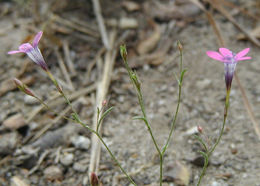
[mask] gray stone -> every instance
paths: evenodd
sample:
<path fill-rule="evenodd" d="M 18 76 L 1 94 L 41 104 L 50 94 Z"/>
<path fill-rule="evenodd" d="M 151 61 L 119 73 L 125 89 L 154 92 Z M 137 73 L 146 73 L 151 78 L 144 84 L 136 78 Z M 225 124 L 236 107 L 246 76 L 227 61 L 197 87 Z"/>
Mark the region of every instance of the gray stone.
<path fill-rule="evenodd" d="M 75 155 L 71 153 L 68 153 L 61 155 L 60 160 L 61 164 L 65 165 L 63 166 L 68 166 L 72 164 L 73 162 L 74 156 Z"/>
<path fill-rule="evenodd" d="M 82 173 L 86 172 L 87 168 L 87 164 L 86 164 L 82 162 L 77 162 L 73 164 L 73 168 L 74 170 Z"/>
<path fill-rule="evenodd" d="M 49 166 L 51 167 L 47 167 L 44 171 L 44 177 L 49 180 L 62 180 L 63 174 L 62 170 L 58 167 L 56 166 Z"/>
<path fill-rule="evenodd" d="M 90 142 L 89 138 L 88 138 L 84 136 L 73 136 L 72 138 L 71 136 L 71 141 L 74 146 L 79 149 L 88 150 L 90 146 Z"/>

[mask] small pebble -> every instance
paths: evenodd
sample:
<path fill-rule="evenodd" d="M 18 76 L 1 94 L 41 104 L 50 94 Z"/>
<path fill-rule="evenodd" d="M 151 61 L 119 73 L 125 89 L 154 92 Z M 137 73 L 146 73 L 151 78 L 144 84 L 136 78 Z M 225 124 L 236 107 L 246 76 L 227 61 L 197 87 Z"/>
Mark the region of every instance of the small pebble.
<path fill-rule="evenodd" d="M 8 133 L 6 134 L 0 135 L 0 155 L 7 155 L 13 152 L 14 147 L 15 148 L 18 141 L 18 137 L 17 133 L 13 132 L 12 133 Z"/>
<path fill-rule="evenodd" d="M 211 184 L 211 186 L 228 186 L 228 184 L 221 182 L 222 183 L 215 181 L 214 180 Z"/>
<path fill-rule="evenodd" d="M 31 96 L 27 95 L 25 95 L 24 98 L 24 103 L 28 105 L 33 105 L 39 103 L 39 101 L 35 98 Z"/>
<path fill-rule="evenodd" d="M 73 163 L 74 155 L 71 153 L 67 153 L 62 155 L 61 154 L 60 160 L 61 164 L 65 165 L 63 166 L 68 166 L 72 164 Z"/>
<path fill-rule="evenodd" d="M 141 8 L 139 4 L 133 1 L 124 1 L 123 0 L 122 5 L 128 12 L 131 12 L 136 11 L 141 9 L 139 8 Z"/>
<path fill-rule="evenodd" d="M 8 118 L 4 121 L 3 120 L 3 124 L 6 128 L 10 129 L 15 130 L 26 125 L 25 119 L 24 118 L 22 114 L 20 113 L 13 115 Z"/>
<path fill-rule="evenodd" d="M 29 181 L 24 179 L 21 179 L 21 178 L 17 176 L 13 176 L 11 179 L 11 186 L 29 186 Z"/>
<path fill-rule="evenodd" d="M 87 168 L 87 164 L 81 162 L 77 162 L 73 164 L 73 168 L 74 170 L 82 173 L 86 172 Z"/>
<path fill-rule="evenodd" d="M 189 136 L 194 134 L 198 134 L 199 133 L 198 128 L 197 126 L 193 126 L 193 127 L 187 130 L 184 134 L 185 136 Z"/>
<path fill-rule="evenodd" d="M 197 83 L 196 84 L 199 89 L 203 89 L 208 88 L 211 83 L 211 80 L 207 79 L 202 79 L 204 80 L 197 81 Z"/>
<path fill-rule="evenodd" d="M 79 149 L 88 150 L 90 146 L 90 142 L 89 138 L 88 138 L 84 136 L 72 136 L 71 139 L 72 144 L 77 148 Z"/>
<path fill-rule="evenodd" d="M 51 167 L 47 167 L 44 171 L 44 177 L 49 180 L 53 181 L 54 180 L 62 180 L 63 175 L 62 171 L 59 167 L 55 166 L 49 166 Z"/>

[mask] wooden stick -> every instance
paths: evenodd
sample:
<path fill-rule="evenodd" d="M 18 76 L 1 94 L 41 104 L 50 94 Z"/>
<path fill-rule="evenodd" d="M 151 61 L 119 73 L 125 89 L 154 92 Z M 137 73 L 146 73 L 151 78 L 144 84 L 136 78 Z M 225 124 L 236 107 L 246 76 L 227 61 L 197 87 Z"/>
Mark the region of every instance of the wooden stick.
<path fill-rule="evenodd" d="M 109 43 L 108 37 L 106 29 L 102 15 L 100 5 L 99 0 L 92 0 L 94 10 L 96 18 L 97 18 L 97 20 L 100 32 L 102 37 L 102 41 L 104 45 L 107 48 L 105 49 L 110 49 L 112 47 Z"/>
<path fill-rule="evenodd" d="M 53 14 L 51 18 L 56 22 L 67 26 L 68 27 L 69 27 L 83 33 L 91 36 L 97 38 L 99 38 L 99 33 L 89 29 L 84 26 L 82 26 L 71 21 L 67 19 L 65 19 L 55 14 Z"/>
<path fill-rule="evenodd" d="M 71 102 L 72 101 L 79 97 L 87 94 L 93 92 L 96 88 L 96 84 L 92 84 L 87 87 L 75 92 L 68 96 L 68 98 Z M 55 106 L 59 104 L 65 103 L 65 101 L 63 98 L 59 98 L 59 99 L 56 98 L 60 97 L 60 94 L 56 94 L 47 101 L 46 102 L 49 107 L 51 107 Z M 43 105 L 42 105 L 33 110 L 33 111 L 28 117 L 26 121 L 26 123 L 28 123 L 32 121 L 39 112 L 45 108 Z M 54 100 L 56 99 L 57 99 L 58 100 Z"/>
<path fill-rule="evenodd" d="M 72 90 L 76 90 L 75 89 L 70 78 L 70 75 L 69 75 L 63 60 L 62 57 L 57 48 L 54 50 L 57 57 L 58 62 L 62 72 L 65 77 L 66 81 L 69 85 Z"/>
<path fill-rule="evenodd" d="M 67 106 L 64 110 L 60 112 L 60 115 L 59 115 L 54 119 L 46 125 L 39 131 L 37 131 L 37 132 L 30 141 L 31 142 L 35 141 L 39 138 L 53 126 L 53 124 L 57 123 L 61 118 L 62 120 L 62 116 L 65 116 L 67 112 L 69 112 L 71 108 L 70 106 Z"/>
<path fill-rule="evenodd" d="M 108 91 L 111 79 L 116 53 L 114 50 L 108 50 L 105 54 L 103 75 L 101 80 L 98 84 L 97 86 L 96 97 L 95 113 L 93 119 L 93 129 L 95 129 L 97 124 L 97 107 L 100 108 L 102 107 L 102 103 L 105 99 Z M 92 141 L 91 150 L 91 155 L 89 169 L 89 175 L 93 172 L 98 173 L 99 161 L 100 160 L 101 144 L 99 140 L 96 135 L 92 134 L 91 141 Z M 110 40 L 112 45 L 112 47 L 114 42 L 116 34 L 115 32 L 112 32 L 110 36 Z M 101 125 L 100 128 L 101 130 Z"/>
<path fill-rule="evenodd" d="M 63 49 L 65 56 L 65 62 L 66 62 L 72 76 L 76 76 L 76 74 L 77 74 L 73 64 L 72 60 L 70 56 L 69 45 L 67 41 L 65 40 L 63 43 Z"/>

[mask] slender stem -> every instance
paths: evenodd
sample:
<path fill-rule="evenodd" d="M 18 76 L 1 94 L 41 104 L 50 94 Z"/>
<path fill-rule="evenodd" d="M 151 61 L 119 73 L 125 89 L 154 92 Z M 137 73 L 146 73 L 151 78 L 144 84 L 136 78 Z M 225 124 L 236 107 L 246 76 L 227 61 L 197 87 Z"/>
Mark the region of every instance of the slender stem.
<path fill-rule="evenodd" d="M 109 153 L 113 160 L 114 160 L 121 170 L 132 184 L 136 186 L 137 186 L 136 184 L 123 168 L 116 158 L 115 157 L 107 145 L 99 134 L 98 131 L 96 131 L 92 129 L 88 126 L 82 122 L 80 121 L 72 120 L 72 119 L 65 116 L 62 116 L 63 118 L 73 122 L 79 123 L 81 125 L 85 128 L 86 128 L 97 136 L 102 143 L 105 147 Z M 58 114 L 53 110 L 45 103 L 44 102 L 44 101 L 37 97 L 35 97 L 38 101 L 48 109 L 56 114 Z M 71 107 L 73 110 L 73 108 L 70 102 L 65 95 L 64 93 L 63 95 L 67 102 Z M 73 113 L 77 114 L 76 112 Z"/>
<path fill-rule="evenodd" d="M 125 175 L 128 179 L 133 185 L 137 186 L 137 185 L 133 180 L 127 173 L 116 158 L 115 156 L 109 148 L 103 139 L 99 134 L 98 131 L 96 131 L 87 126 L 86 124 L 80 121 L 73 121 L 77 123 L 78 123 L 89 130 L 96 135 L 105 147 L 106 149 L 107 150 L 114 161 L 120 169 Z"/>
<path fill-rule="evenodd" d="M 208 158 L 205 158 L 204 156 L 204 164 L 203 169 L 199 178 L 199 180 L 197 184 L 197 186 L 199 186 L 204 175 L 205 175 L 208 164 Z"/>
<path fill-rule="evenodd" d="M 219 143 L 224 131 L 225 123 L 226 125 L 226 120 L 228 113 L 229 103 L 229 99 L 230 91 L 227 91 L 226 99 L 225 103 L 225 107 L 224 116 L 222 127 L 220 133 L 220 134 L 216 142 L 212 148 L 208 153 L 209 157 L 215 149 L 216 147 Z"/>
<path fill-rule="evenodd" d="M 94 132 L 95 134 L 100 140 L 105 147 L 107 151 L 108 151 L 110 155 L 117 165 L 125 175 L 128 179 L 133 185 L 137 186 L 137 185 L 133 180 L 127 173 L 123 168 L 119 162 L 115 157 L 114 155 L 109 148 L 100 135 L 96 132 Z"/>
<path fill-rule="evenodd" d="M 55 114 L 62 117 L 64 119 L 74 122 L 74 120 L 66 116 L 62 115 L 61 115 L 49 107 L 43 100 L 36 96 L 34 96 L 42 105 Z"/>
<path fill-rule="evenodd" d="M 181 95 L 182 87 L 183 86 L 179 85 L 179 89 L 178 100 L 177 106 L 174 118 L 171 124 L 171 128 L 168 138 L 164 147 L 162 151 L 163 156 L 168 146 L 172 135 L 176 124 L 177 117 L 179 110 L 179 108 L 181 100 Z"/>
<path fill-rule="evenodd" d="M 182 84 L 182 79 L 180 79 L 179 85 L 178 100 L 176 109 L 174 119 L 172 120 L 170 132 L 167 139 L 166 143 L 163 148 L 160 155 L 160 185 L 162 184 L 163 170 L 163 161 L 164 155 L 166 151 L 168 146 L 174 130 L 175 128 L 177 118 L 179 110 L 181 100 Z M 180 51 L 180 78 L 181 78 L 183 63 L 183 54 L 181 49 Z"/>
<path fill-rule="evenodd" d="M 146 115 L 144 108 L 144 106 L 142 106 L 143 104 L 142 99 L 139 99 L 139 103 L 141 106 L 141 111 L 142 109 L 143 116 L 145 119 L 144 121 L 147 127 L 153 142 L 159 155 L 161 155 L 161 151 L 155 139 L 150 125 L 147 120 Z"/>
<path fill-rule="evenodd" d="M 212 148 L 207 152 L 208 158 L 208 159 L 204 159 L 204 164 L 202 172 L 201 172 L 197 186 L 199 186 L 202 179 L 206 172 L 207 167 L 208 163 L 208 160 L 210 157 L 219 143 L 224 132 L 224 130 L 225 126 L 228 113 L 229 105 L 229 98 L 230 94 L 230 90 L 231 89 L 227 90 L 225 104 L 224 113 L 224 117 L 221 130 L 220 131 L 219 137 L 218 138 L 216 142 Z"/>
<path fill-rule="evenodd" d="M 163 176 L 163 160 L 164 156 L 161 152 L 160 157 L 160 186 L 162 186 Z"/>

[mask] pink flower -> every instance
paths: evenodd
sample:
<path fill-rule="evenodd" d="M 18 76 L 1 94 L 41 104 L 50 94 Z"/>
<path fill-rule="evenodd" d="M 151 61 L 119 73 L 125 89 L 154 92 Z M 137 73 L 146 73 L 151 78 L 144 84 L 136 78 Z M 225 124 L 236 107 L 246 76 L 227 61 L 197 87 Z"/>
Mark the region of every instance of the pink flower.
<path fill-rule="evenodd" d="M 247 54 L 250 50 L 250 48 L 247 48 L 243 50 L 236 54 L 226 48 L 219 48 L 219 52 L 213 51 L 208 51 L 206 52 L 209 57 L 216 60 L 220 61 L 224 63 L 225 71 L 225 78 L 227 90 L 230 90 L 233 77 L 236 65 L 238 61 L 248 60 L 252 58 L 248 56 L 246 56 Z"/>
<path fill-rule="evenodd" d="M 19 50 L 13 51 L 9 51 L 8 54 L 25 53 L 29 56 L 28 57 L 32 59 L 37 65 L 41 66 L 42 69 L 46 71 L 48 70 L 47 64 L 46 64 L 44 59 L 39 48 L 38 49 L 38 44 L 42 36 L 43 32 L 41 31 L 39 32 L 38 32 L 33 41 L 32 45 L 29 43 L 23 43 L 23 44 L 19 46 Z"/>

